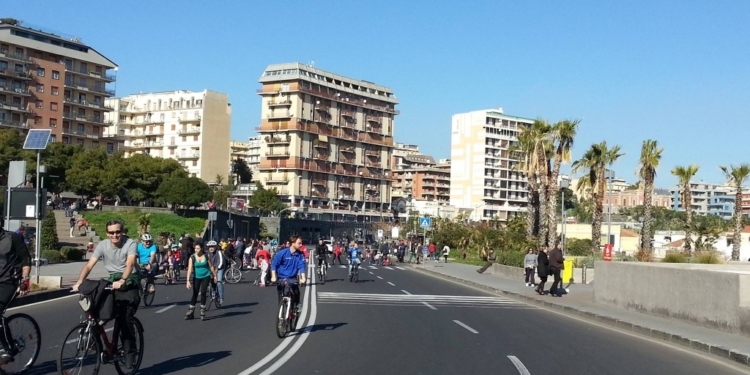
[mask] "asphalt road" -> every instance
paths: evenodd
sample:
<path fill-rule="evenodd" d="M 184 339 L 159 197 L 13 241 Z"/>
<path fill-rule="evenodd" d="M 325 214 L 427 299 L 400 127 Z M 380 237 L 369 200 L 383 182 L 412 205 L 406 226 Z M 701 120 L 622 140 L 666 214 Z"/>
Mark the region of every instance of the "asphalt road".
<path fill-rule="evenodd" d="M 183 320 L 190 294 L 183 284 L 158 287 L 154 306 L 139 309 L 137 315 L 145 327 L 146 349 L 140 374 L 348 374 L 447 374 L 476 373 L 537 375 L 548 374 L 739 374 L 738 367 L 581 321 L 433 277 L 405 267 L 372 269 L 367 264 L 360 272 L 360 282 L 355 284 L 346 281 L 346 270 L 337 265 L 329 271 L 329 282 L 322 285 L 317 282 L 302 289 L 306 296 L 300 332 L 282 340 L 277 338 L 273 325 L 277 306 L 275 288 L 257 288 L 248 282 L 256 273 L 250 270 L 241 284 L 227 286 L 226 308 L 209 310 L 207 321 Z M 81 311 L 75 297 L 17 309 L 35 317 L 43 331 L 42 352 L 31 374 L 54 373 L 60 344 L 68 330 L 81 318 Z M 102 366 L 102 374 L 115 374 L 114 367 Z"/>

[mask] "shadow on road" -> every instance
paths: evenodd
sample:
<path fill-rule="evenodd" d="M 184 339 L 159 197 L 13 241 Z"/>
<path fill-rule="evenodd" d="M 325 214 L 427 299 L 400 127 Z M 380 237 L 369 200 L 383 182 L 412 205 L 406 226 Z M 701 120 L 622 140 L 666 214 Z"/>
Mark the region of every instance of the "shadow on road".
<path fill-rule="evenodd" d="M 241 303 L 229 305 L 224 305 L 223 304 L 222 309 L 229 309 L 236 308 L 249 307 L 254 306 L 258 304 L 257 302 L 253 302 L 249 303 Z"/>
<path fill-rule="evenodd" d="M 56 360 L 47 361 L 42 363 L 37 363 L 25 374 L 30 375 L 36 375 L 56 373 L 57 371 L 57 365 Z"/>
<path fill-rule="evenodd" d="M 227 312 L 220 315 L 212 316 L 207 316 L 206 320 L 212 320 L 230 317 L 243 315 L 250 314 L 253 312 L 251 311 L 237 311 L 233 312 Z"/>
<path fill-rule="evenodd" d="M 177 373 L 185 369 L 196 368 L 212 363 L 227 357 L 232 353 L 228 351 L 218 351 L 220 352 L 199 353 L 168 360 L 141 370 L 140 369 L 139 374 L 146 375 L 156 375 L 173 373 Z"/>
<path fill-rule="evenodd" d="M 307 327 L 303 328 L 307 331 L 312 333 L 318 331 L 334 330 L 338 328 L 347 324 L 348 323 L 337 323 L 333 324 L 316 324 L 312 326 Z"/>
<path fill-rule="evenodd" d="M 368 279 L 360 279 L 355 283 L 364 283 L 369 282 L 373 282 L 376 280 Z"/>

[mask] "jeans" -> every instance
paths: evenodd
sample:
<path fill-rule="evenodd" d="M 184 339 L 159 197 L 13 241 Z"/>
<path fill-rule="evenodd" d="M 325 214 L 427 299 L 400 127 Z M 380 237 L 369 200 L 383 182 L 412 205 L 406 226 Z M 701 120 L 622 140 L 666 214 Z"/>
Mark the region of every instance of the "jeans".
<path fill-rule="evenodd" d="M 552 268 L 551 266 L 550 271 L 554 278 L 553 284 L 550 288 L 550 294 L 556 295 L 559 286 L 562 286 L 561 275 L 561 269 L 557 268 Z"/>
<path fill-rule="evenodd" d="M 190 303 L 191 306 L 195 306 L 197 302 L 197 297 L 200 292 L 201 298 L 200 302 L 202 306 L 206 305 L 207 296 L 206 296 L 208 284 L 210 281 L 212 283 L 211 276 L 204 278 L 194 278 L 192 287 L 193 287 L 192 291 L 192 295 Z"/>
<path fill-rule="evenodd" d="M 361 263 L 360 259 L 356 258 L 349 260 L 348 273 L 348 275 L 351 275 L 352 271 L 353 265 L 354 264 L 360 265 Z"/>
<path fill-rule="evenodd" d="M 114 293 L 115 313 L 116 311 L 115 322 L 120 329 L 120 335 L 126 355 L 136 350 L 135 345 L 135 324 L 133 318 L 140 304 L 139 286 L 134 285 L 129 287 L 124 291 L 116 290 Z"/>
<path fill-rule="evenodd" d="M 292 299 L 293 305 L 299 305 L 300 299 L 300 293 L 299 286 L 296 279 L 289 279 L 288 284 L 293 294 L 293 298 Z M 283 286 L 284 288 L 283 281 L 285 279 L 278 279 L 277 287 L 278 299 L 278 303 L 281 303 L 281 300 L 283 292 Z"/>
<path fill-rule="evenodd" d="M 526 273 L 525 274 L 525 281 L 526 283 L 537 284 L 535 283 L 534 274 L 534 268 L 527 268 L 529 267 L 525 268 Z"/>
<path fill-rule="evenodd" d="M 218 298 L 221 300 L 225 299 L 224 298 L 224 275 L 225 271 L 226 270 L 222 269 L 217 271 L 217 277 L 218 283 L 217 281 L 216 289 L 218 294 Z"/>

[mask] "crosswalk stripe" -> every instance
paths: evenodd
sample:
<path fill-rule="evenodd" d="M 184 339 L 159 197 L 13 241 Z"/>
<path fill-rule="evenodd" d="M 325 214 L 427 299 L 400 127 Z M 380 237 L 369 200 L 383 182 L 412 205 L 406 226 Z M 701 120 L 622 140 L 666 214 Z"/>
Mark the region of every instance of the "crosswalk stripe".
<path fill-rule="evenodd" d="M 406 270 L 404 268 L 396 266 L 395 268 L 401 270 Z"/>
<path fill-rule="evenodd" d="M 384 269 L 391 270 L 395 270 L 392 268 L 387 266 L 383 268 L 386 268 Z"/>
<path fill-rule="evenodd" d="M 378 268 L 374 266 L 370 266 L 371 269 L 376 269 Z"/>

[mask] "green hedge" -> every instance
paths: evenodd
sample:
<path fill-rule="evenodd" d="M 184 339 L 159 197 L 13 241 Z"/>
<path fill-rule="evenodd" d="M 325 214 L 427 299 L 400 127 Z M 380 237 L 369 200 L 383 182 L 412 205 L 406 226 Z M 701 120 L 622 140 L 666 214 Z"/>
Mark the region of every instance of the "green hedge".
<path fill-rule="evenodd" d="M 84 256 L 84 252 L 76 247 L 68 246 L 64 246 L 60 251 L 61 257 L 69 261 L 78 261 L 82 260 Z"/>
<path fill-rule="evenodd" d="M 63 258 L 61 253 L 59 252 L 61 251 L 53 250 L 43 250 L 41 256 L 43 259 L 47 259 L 50 263 L 57 263 L 61 262 Z"/>
<path fill-rule="evenodd" d="M 526 253 L 519 251 L 501 251 L 496 252 L 497 258 L 495 263 L 508 266 L 519 267 L 524 267 L 524 258 Z"/>

